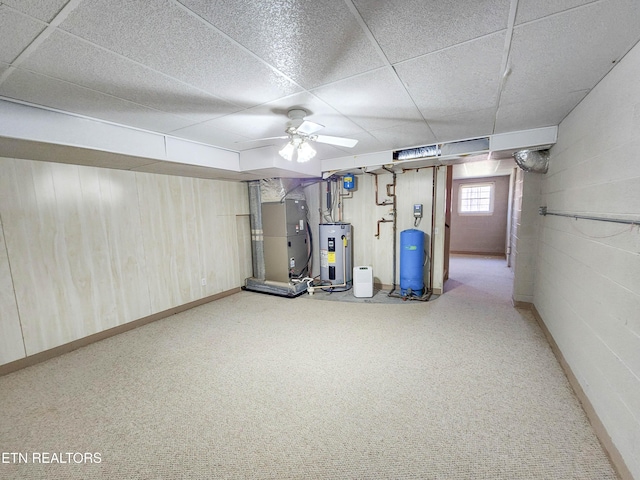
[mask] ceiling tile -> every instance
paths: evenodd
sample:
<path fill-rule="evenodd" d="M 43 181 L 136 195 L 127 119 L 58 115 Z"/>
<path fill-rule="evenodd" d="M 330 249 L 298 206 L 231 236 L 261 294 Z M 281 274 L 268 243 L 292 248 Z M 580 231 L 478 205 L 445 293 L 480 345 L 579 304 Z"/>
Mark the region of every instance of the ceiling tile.
<path fill-rule="evenodd" d="M 461 113 L 482 110 L 496 105 L 500 78 L 500 70 L 504 41 L 504 33 L 499 33 L 399 64 L 395 69 L 426 120 L 430 122 L 434 119 Z"/>
<path fill-rule="evenodd" d="M 210 122 L 203 122 L 197 124 L 181 128 L 170 132 L 172 136 L 220 147 L 236 151 L 241 150 L 237 142 L 243 142 L 249 139 L 243 136 L 220 129 L 218 126 L 212 126 Z M 255 142 L 250 146 L 255 147 Z"/>
<path fill-rule="evenodd" d="M 582 91 L 574 92 L 561 95 L 551 95 L 536 99 L 528 99 L 524 102 L 513 103 L 509 104 L 501 104 L 496 117 L 495 133 L 501 133 L 547 126 L 558 125 L 564 118 L 584 97 L 588 93 L 587 89 Z"/>
<path fill-rule="evenodd" d="M 436 143 L 436 139 L 426 123 L 422 122 L 414 122 L 386 129 L 378 130 L 370 132 L 375 138 L 385 146 L 384 150 L 398 149 L 416 146 L 421 146 Z"/>
<path fill-rule="evenodd" d="M 354 0 L 354 3 L 391 63 L 397 62 L 435 51 L 466 41 L 499 31 L 506 28 L 510 7 L 510 0 L 443 1 L 439 0 L 407 0 L 400 2 L 380 0 Z"/>
<path fill-rule="evenodd" d="M 516 24 L 520 24 L 557 13 L 579 6 L 594 2 L 596 0 L 519 0 L 517 9 Z"/>
<path fill-rule="evenodd" d="M 23 70 L 17 68 L 0 87 L 0 95 L 38 105 L 43 105 L 64 111 L 153 131 L 160 132 L 167 132 L 186 125 L 190 122 L 183 118 L 154 110 L 68 83 Z"/>
<path fill-rule="evenodd" d="M 3 0 L 2 3 L 13 7 L 26 14 L 46 22 L 50 22 L 64 6 L 69 0 Z"/>
<path fill-rule="evenodd" d="M 235 111 L 239 108 L 183 83 L 147 68 L 137 63 L 62 32 L 55 32 L 23 63 L 21 67 L 105 93 L 165 112 L 183 116 L 197 122 L 208 120 Z"/>
<path fill-rule="evenodd" d="M 170 0 L 147 0 L 143 2 L 128 0 L 84 0 L 62 24 L 61 28 L 162 72 L 207 91 L 239 106 L 250 106 L 262 103 L 301 90 L 295 84 L 225 38 L 203 22 L 186 12 Z"/>
<path fill-rule="evenodd" d="M 331 145 L 318 143 L 319 142 L 312 142 L 311 144 L 316 153 L 314 160 L 320 160 L 330 158 L 334 158 L 339 157 L 353 153 L 352 149 L 344 148 L 339 148 Z"/>
<path fill-rule="evenodd" d="M 560 102 L 565 95 L 589 89 L 602 79 L 620 58 L 640 37 L 640 3 L 636 0 L 607 0 L 515 27 L 509 62 L 511 70 L 504 87 L 502 101 L 507 104 L 517 103 L 524 98 L 557 98 Z"/>
<path fill-rule="evenodd" d="M 313 90 L 313 93 L 341 113 L 347 116 L 364 129 L 373 130 L 392 127 L 404 123 L 423 120 L 417 108 L 401 83 L 391 68 L 383 68 L 338 82 Z"/>
<path fill-rule="evenodd" d="M 230 2 L 212 2 L 208 0 L 179 0 L 186 6 L 307 89 L 364 72 L 383 65 L 384 61 L 369 40 L 344 1 L 326 0 L 275 2 L 271 0 L 241 0 Z"/>
<path fill-rule="evenodd" d="M 392 148 L 385 145 L 379 140 L 368 132 L 364 132 L 362 133 L 348 136 L 359 141 L 354 148 L 345 148 L 335 147 L 343 152 L 339 155 L 335 155 L 327 158 L 334 158 L 338 156 L 344 156 L 357 155 L 388 150 Z M 392 138 L 394 135 L 389 135 L 385 137 L 380 135 L 385 138 Z"/>
<path fill-rule="evenodd" d="M 436 118 L 429 121 L 429 125 L 434 133 L 438 142 L 448 141 L 479 137 L 492 134 L 493 132 L 495 113 L 495 108 L 491 108 L 481 110 Z"/>
<path fill-rule="evenodd" d="M 2 41 L 0 41 L 0 61 L 11 62 L 43 31 L 46 25 L 38 21 L 16 12 L 0 3 L 0 30 L 2 33 Z"/>

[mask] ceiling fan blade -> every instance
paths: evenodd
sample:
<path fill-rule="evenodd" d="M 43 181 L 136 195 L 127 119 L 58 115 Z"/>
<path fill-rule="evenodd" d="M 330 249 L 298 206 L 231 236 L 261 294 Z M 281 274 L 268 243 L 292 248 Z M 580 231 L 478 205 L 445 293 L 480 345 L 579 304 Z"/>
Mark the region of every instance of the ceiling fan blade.
<path fill-rule="evenodd" d="M 331 136 L 323 135 L 316 135 L 311 139 L 320 143 L 324 143 L 339 146 L 351 148 L 355 146 L 359 140 L 340 137 Z"/>
<path fill-rule="evenodd" d="M 325 127 L 324 126 L 310 121 L 304 120 L 299 127 L 296 128 L 296 132 L 305 135 L 310 135 Z"/>

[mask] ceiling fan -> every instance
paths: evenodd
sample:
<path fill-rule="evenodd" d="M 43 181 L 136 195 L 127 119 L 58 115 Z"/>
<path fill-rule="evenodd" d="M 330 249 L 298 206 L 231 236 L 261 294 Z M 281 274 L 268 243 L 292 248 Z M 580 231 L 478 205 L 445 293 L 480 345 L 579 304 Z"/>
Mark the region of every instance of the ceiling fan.
<path fill-rule="evenodd" d="M 286 125 L 285 132 L 288 135 L 277 137 L 272 137 L 255 140 L 280 139 L 288 139 L 287 144 L 278 152 L 282 157 L 290 161 L 296 156 L 298 162 L 304 162 L 308 161 L 315 156 L 315 151 L 308 142 L 315 142 L 350 148 L 354 147 L 358 142 L 358 140 L 347 138 L 315 134 L 325 126 L 304 119 L 308 112 L 302 109 L 292 109 L 288 111 L 287 115 L 290 120 Z"/>

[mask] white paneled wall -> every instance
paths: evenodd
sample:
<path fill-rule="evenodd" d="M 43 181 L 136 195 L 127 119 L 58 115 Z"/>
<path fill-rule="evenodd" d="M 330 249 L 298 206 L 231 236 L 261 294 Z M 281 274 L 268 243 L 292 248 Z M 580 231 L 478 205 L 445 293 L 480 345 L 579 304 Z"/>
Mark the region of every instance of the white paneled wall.
<path fill-rule="evenodd" d="M 4 238 L 2 225 L 0 221 L 0 365 L 6 363 L 25 357 L 25 350 L 15 297 L 13 285 L 11 281 L 11 273 Z M 4 200 L 4 196 L 0 195 L 0 199 Z"/>
<path fill-rule="evenodd" d="M 392 205 L 382 206 L 376 205 L 375 188 L 375 178 L 371 175 L 357 175 L 357 189 L 353 194 L 353 199 L 345 199 L 344 221 L 351 223 L 353 231 L 353 266 L 372 266 L 375 282 L 389 285 L 393 284 L 393 223 L 380 223 L 380 237 L 375 237 L 377 230 L 377 220 L 384 218 L 391 220 Z M 393 180 L 391 174 L 378 175 L 379 202 L 393 199 L 386 195 L 386 185 L 391 184 Z"/>
<path fill-rule="evenodd" d="M 137 174 L 139 189 L 139 199 L 145 256 L 147 265 L 149 294 L 153 311 L 162 311 L 194 300 L 203 296 L 201 281 L 204 275 L 204 267 L 201 262 L 201 248 L 200 241 L 202 237 L 198 223 L 200 220 L 196 187 L 196 182 L 191 178 L 160 175 Z"/>
<path fill-rule="evenodd" d="M 6 247 L 0 254 L 1 327 L 3 335 L 0 359 L 4 363 L 28 355 L 34 354 L 155 313 L 240 286 L 246 276 L 241 258 L 251 257 L 247 232 L 238 232 L 237 215 L 248 214 L 246 184 L 159 175 L 63 164 L 0 158 L 0 214 Z M 15 290 L 14 307 L 10 302 Z"/>
<path fill-rule="evenodd" d="M 4 195 L 0 210 L 27 355 L 36 353 L 150 314 L 138 211 L 135 176 L 127 172 L 69 165 L 19 160 L 2 159 L 0 187 Z"/>
<path fill-rule="evenodd" d="M 250 215 L 248 214 L 236 215 L 236 228 L 238 237 L 238 245 L 240 249 L 238 256 L 238 270 L 239 278 L 242 280 L 253 276 L 253 270 L 251 250 L 245 251 L 246 248 L 251 245 L 251 238 Z"/>
<path fill-rule="evenodd" d="M 640 477 L 640 233 L 638 227 L 550 216 L 541 221 L 533 302 L 635 479 Z M 558 142 L 552 149 L 550 169 L 541 182 L 541 204 L 546 204 L 549 211 L 598 216 L 640 216 L 640 162 L 638 158 L 640 141 L 640 46 L 636 46 L 560 125 Z"/>

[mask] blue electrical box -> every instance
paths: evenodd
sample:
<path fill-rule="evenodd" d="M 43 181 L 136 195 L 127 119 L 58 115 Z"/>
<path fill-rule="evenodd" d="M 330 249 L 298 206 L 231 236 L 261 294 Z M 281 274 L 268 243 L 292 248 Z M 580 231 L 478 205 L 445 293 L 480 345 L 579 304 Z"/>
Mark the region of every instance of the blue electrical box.
<path fill-rule="evenodd" d="M 343 188 L 346 190 L 351 190 L 355 188 L 355 177 L 351 174 L 347 174 L 343 176 Z"/>

